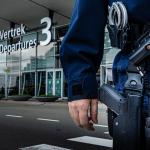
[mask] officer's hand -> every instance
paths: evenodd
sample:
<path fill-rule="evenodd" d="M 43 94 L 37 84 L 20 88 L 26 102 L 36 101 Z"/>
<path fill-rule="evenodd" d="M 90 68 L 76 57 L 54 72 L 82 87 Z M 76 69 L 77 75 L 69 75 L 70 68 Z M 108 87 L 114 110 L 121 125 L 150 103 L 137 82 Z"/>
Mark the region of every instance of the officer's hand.
<path fill-rule="evenodd" d="M 81 99 L 83 100 L 79 100 L 73 101 L 68 103 L 69 108 L 69 112 L 71 116 L 71 117 L 77 126 L 82 127 L 80 128 L 85 128 L 89 130 L 94 130 L 93 124 L 96 123 L 98 123 L 97 117 L 98 115 L 98 100 L 96 99 L 88 100 L 90 99 Z"/>

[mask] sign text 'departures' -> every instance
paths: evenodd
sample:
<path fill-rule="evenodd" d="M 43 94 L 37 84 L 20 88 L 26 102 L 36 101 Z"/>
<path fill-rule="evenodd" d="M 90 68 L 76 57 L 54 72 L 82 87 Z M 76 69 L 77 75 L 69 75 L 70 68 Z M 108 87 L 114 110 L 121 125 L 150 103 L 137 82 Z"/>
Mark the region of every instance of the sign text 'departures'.
<path fill-rule="evenodd" d="M 38 42 L 37 43 L 37 38 L 26 40 L 28 41 L 23 41 L 19 40 L 22 39 L 20 38 L 19 39 L 17 42 L 13 43 L 6 44 L 0 43 L 0 52 L 2 53 L 7 52 L 5 53 L 10 53 L 14 51 L 16 51 L 20 49 L 23 50 L 23 49 L 27 49 L 32 47 L 33 48 L 37 46 Z M 24 35 L 26 34 L 26 26 L 22 24 L 21 23 L 20 27 L 14 29 L 14 28 L 9 29 L 11 30 L 6 31 L 4 30 L 0 31 L 0 40 L 2 41 L 6 40 L 8 41 L 10 39 L 14 39 L 16 37 L 20 37 Z M 41 24 L 46 24 L 46 26 L 43 30 L 42 28 L 42 34 L 47 36 L 46 40 L 42 41 L 39 41 L 39 42 L 41 46 L 45 46 L 49 44 L 51 40 L 51 30 L 50 32 L 51 26 L 51 19 L 48 17 L 44 17 L 46 18 L 41 19 Z"/>

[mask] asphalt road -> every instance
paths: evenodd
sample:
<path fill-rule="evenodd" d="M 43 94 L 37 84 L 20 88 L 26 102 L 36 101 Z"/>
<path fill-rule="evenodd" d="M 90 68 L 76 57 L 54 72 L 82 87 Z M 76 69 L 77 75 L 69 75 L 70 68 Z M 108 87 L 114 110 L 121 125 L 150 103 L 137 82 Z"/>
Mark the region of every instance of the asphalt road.
<path fill-rule="evenodd" d="M 81 129 L 75 126 L 69 116 L 68 111 L 67 104 L 63 102 L 51 103 L 26 102 L 0 101 L 0 150 L 18 150 L 22 148 L 22 150 L 71 150 L 111 150 L 112 144 L 112 140 L 108 133 L 107 122 L 106 116 L 107 116 L 105 108 L 103 105 L 100 105 L 99 110 L 99 123 L 95 127 L 95 132 L 84 130 L 86 129 Z"/>

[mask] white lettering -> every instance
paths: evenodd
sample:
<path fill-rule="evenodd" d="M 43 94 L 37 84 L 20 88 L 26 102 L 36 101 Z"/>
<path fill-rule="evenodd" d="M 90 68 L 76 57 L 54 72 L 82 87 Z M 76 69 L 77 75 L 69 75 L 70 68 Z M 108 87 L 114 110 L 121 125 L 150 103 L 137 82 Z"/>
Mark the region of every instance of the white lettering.
<path fill-rule="evenodd" d="M 34 44 L 36 48 L 37 45 L 37 41 L 38 40 L 34 39 Z"/>
<path fill-rule="evenodd" d="M 8 35 L 7 31 L 5 31 L 4 34 L 4 39 L 7 39 Z"/>
<path fill-rule="evenodd" d="M 29 41 L 26 41 L 26 49 L 29 48 Z"/>
<path fill-rule="evenodd" d="M 12 51 L 15 51 L 16 48 L 15 44 L 12 44 Z"/>
<path fill-rule="evenodd" d="M 11 51 L 12 53 L 12 50 L 11 45 L 8 45 L 8 49 L 7 47 L 8 51 L 9 55 Z"/>
<path fill-rule="evenodd" d="M 11 29 L 10 31 L 11 33 L 11 37 L 14 37 L 13 31 L 15 30 Z"/>
<path fill-rule="evenodd" d="M 13 32 L 13 37 L 16 37 L 17 35 L 17 29 L 14 29 Z"/>
<path fill-rule="evenodd" d="M 3 53 L 4 53 L 4 49 L 2 44 L 0 44 L 0 52 Z"/>
<path fill-rule="evenodd" d="M 21 34 L 21 29 L 19 28 L 17 28 L 17 34 L 15 35 L 20 36 Z"/>
<path fill-rule="evenodd" d="M 0 31 L 0 40 L 3 40 L 4 36 L 4 30 L 2 31 Z"/>
<path fill-rule="evenodd" d="M 7 46 L 4 46 L 4 51 L 7 52 Z"/>
<path fill-rule="evenodd" d="M 33 47 L 33 41 L 31 39 L 29 42 L 29 47 Z"/>
<path fill-rule="evenodd" d="M 44 41 L 40 41 L 40 45 L 43 46 L 45 46 L 49 44 L 51 40 L 51 35 L 52 37 L 50 29 L 52 24 L 51 21 L 52 20 L 48 17 L 46 17 L 41 20 L 41 24 L 47 23 L 45 24 L 47 24 L 46 28 L 42 30 L 42 34 L 46 34 L 47 35 L 47 39 Z"/>
<path fill-rule="evenodd" d="M 15 37 L 16 36 L 20 36 L 27 33 L 25 31 L 25 27 L 22 23 L 21 26 L 15 29 L 11 28 L 9 31 L 5 31 L 5 30 L 0 31 L 0 40 L 4 40 Z"/>
<path fill-rule="evenodd" d="M 10 36 L 11 34 L 10 35 L 11 31 L 9 29 L 8 34 L 8 38 L 12 37 Z"/>
<path fill-rule="evenodd" d="M 39 43 L 40 42 L 41 47 L 42 46 L 45 46 L 49 44 L 51 40 L 52 36 L 50 31 L 52 23 L 50 18 L 48 17 L 46 17 L 41 20 L 41 24 L 46 24 L 46 26 L 43 30 L 42 28 L 42 34 L 45 35 L 46 35 L 46 40 L 44 41 L 38 41 L 35 37 L 35 39 L 24 41 L 26 42 L 18 41 L 17 43 L 13 44 L 6 45 L 0 44 L 0 52 L 2 53 L 6 52 L 7 53 L 11 53 L 12 51 L 16 51 L 20 49 L 20 50 L 25 49 L 27 49 L 31 47 L 33 48 L 37 46 Z M 25 27 L 26 29 L 26 26 L 22 24 L 21 23 L 20 27 L 14 29 L 14 28 L 9 29 L 11 30 L 6 31 L 4 30 L 0 31 L 0 41 L 5 40 L 26 34 Z"/>
<path fill-rule="evenodd" d="M 21 29 L 21 34 L 26 34 L 25 30 L 25 26 L 22 24 L 21 23 L 21 27 L 20 31 Z"/>

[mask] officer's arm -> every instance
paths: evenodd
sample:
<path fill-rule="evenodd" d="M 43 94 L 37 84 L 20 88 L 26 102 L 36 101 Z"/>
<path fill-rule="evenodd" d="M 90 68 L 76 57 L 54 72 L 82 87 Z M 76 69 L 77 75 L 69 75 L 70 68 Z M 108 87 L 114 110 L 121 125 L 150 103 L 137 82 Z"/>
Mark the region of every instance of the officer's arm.
<path fill-rule="evenodd" d="M 102 0 L 76 0 L 76 1 L 71 21 L 69 29 L 63 41 L 60 53 L 61 61 L 65 76 L 66 80 L 68 84 L 68 97 L 70 102 L 73 101 L 72 103 L 68 103 L 73 105 L 73 108 L 78 107 L 79 111 L 80 110 L 79 106 L 74 105 L 75 103 L 81 105 L 82 109 L 89 106 L 92 103 L 88 100 L 95 99 L 95 103 L 97 104 L 97 100 L 98 96 L 97 88 L 96 73 L 99 67 L 102 57 L 103 53 L 104 37 L 104 30 L 106 21 L 107 11 L 107 3 Z M 80 116 L 76 115 L 74 117 L 75 122 L 79 123 Z M 71 114 L 76 114 L 77 109 L 73 109 L 69 107 Z M 83 112 L 87 111 L 87 107 Z M 88 113 L 85 113 L 82 118 Z M 76 110 L 73 113 L 72 110 Z"/>

